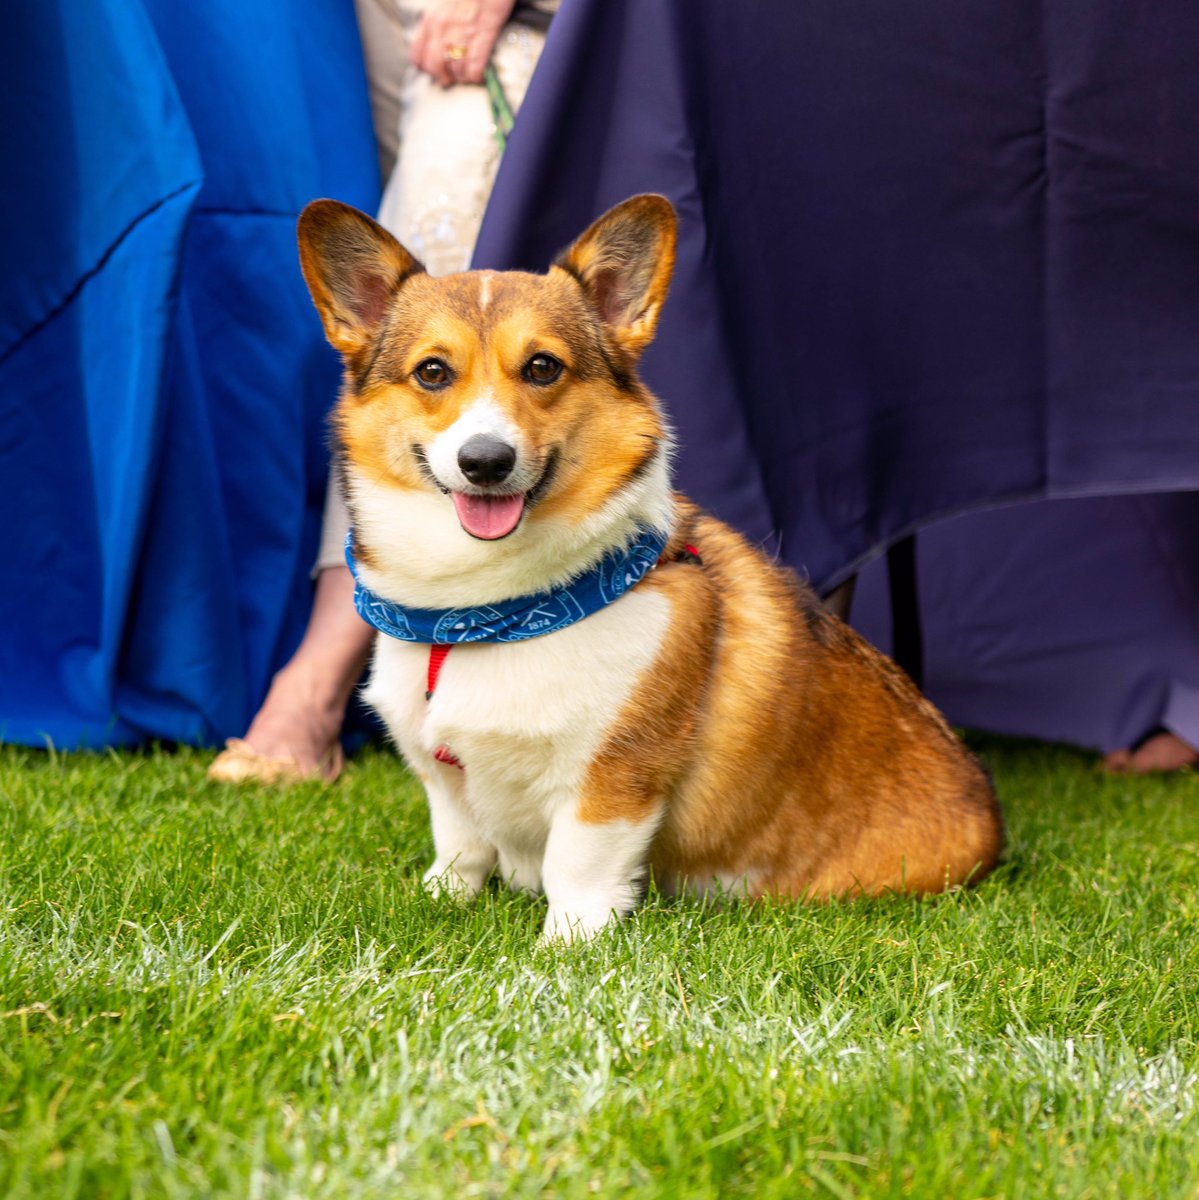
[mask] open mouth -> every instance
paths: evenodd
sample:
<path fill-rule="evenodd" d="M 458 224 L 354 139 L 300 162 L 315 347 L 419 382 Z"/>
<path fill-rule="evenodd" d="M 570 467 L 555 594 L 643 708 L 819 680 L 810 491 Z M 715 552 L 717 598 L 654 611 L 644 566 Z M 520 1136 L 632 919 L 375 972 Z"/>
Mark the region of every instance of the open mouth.
<path fill-rule="evenodd" d="M 551 449 L 545 460 L 545 466 L 539 479 L 528 492 L 508 493 L 473 493 L 453 491 L 441 484 L 432 471 L 422 446 L 414 444 L 411 448 L 422 472 L 432 485 L 451 497 L 458 518 L 463 530 L 471 536 L 481 540 L 498 540 L 508 536 L 517 528 L 527 508 L 533 505 L 543 496 L 553 480 L 558 464 L 558 448 Z"/>
<path fill-rule="evenodd" d="M 472 537 L 484 540 L 496 540 L 508 536 L 519 524 L 526 506 L 526 495 L 522 493 L 503 495 L 478 495 L 459 492 L 450 492 L 461 527 Z"/>

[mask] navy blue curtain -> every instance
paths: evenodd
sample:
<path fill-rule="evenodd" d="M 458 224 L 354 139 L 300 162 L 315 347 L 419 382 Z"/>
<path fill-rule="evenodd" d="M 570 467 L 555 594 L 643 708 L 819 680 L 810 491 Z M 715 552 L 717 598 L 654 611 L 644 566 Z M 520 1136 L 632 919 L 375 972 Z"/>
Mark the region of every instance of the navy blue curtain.
<path fill-rule="evenodd" d="M 340 369 L 323 337 L 298 269 L 294 227 L 301 206 L 316 195 L 332 195 L 372 210 L 380 188 L 360 46 L 351 0 L 312 0 L 300 14 L 285 0 L 88 0 L 9 5 L 0 50 L 0 158 L 6 171 L 0 199 L 0 461 L 3 465 L 4 549 L 0 559 L 0 740 L 77 746 L 135 743 L 151 737 L 205 743 L 241 732 L 305 624 L 327 459 L 323 418 L 336 393 Z"/>
<path fill-rule="evenodd" d="M 906 532 L 941 516 L 1019 499 L 1199 487 L 1199 168 L 1194 132 L 1199 105 L 1199 7 L 1188 0 L 975 0 L 897 4 L 890 0 L 566 0 L 506 155 L 476 255 L 478 265 L 540 267 L 603 209 L 637 191 L 662 191 L 677 204 L 682 221 L 678 276 L 644 373 L 666 402 L 681 434 L 680 482 L 693 496 L 758 539 L 777 542 L 784 559 L 826 589 Z"/>

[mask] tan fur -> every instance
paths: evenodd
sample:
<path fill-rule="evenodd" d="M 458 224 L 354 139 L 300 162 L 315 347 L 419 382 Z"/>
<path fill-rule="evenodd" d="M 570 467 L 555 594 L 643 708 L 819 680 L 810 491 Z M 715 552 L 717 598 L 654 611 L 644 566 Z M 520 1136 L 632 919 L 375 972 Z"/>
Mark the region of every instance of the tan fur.
<path fill-rule="evenodd" d="M 669 553 L 637 589 L 662 596 L 669 604 L 670 628 L 654 662 L 610 724 L 577 798 L 577 818 L 585 827 L 661 821 L 648 852 L 649 865 L 662 881 L 746 877 L 752 893 L 805 897 L 934 891 L 976 880 L 995 865 L 1003 843 L 1000 810 L 986 776 L 933 708 L 893 664 L 822 607 L 813 592 L 719 521 L 677 496 Z M 343 453 L 360 479 L 400 494 L 437 492 L 418 453 L 483 396 L 519 430 L 539 465 L 553 466 L 546 489 L 531 502 L 509 551 L 499 542 L 486 553 L 516 553 L 528 540 L 588 529 L 669 451 L 670 433 L 656 401 L 636 376 L 636 360 L 654 334 L 675 258 L 674 213 L 661 197 L 641 197 L 620 206 L 591 227 L 545 276 L 491 272 L 431 280 L 389 234 L 321 201 L 301 221 L 302 262 L 329 336 L 347 358 L 347 386 L 335 422 Z M 452 365 L 455 386 L 432 394 L 413 380 L 415 366 L 432 355 Z M 521 369 L 535 353 L 549 353 L 566 365 L 559 383 L 533 387 Z M 675 559 L 686 544 L 698 548 L 703 564 Z M 372 563 L 371 537 L 359 538 L 359 558 Z M 595 559 L 609 547 L 597 540 Z"/>
<path fill-rule="evenodd" d="M 661 878 L 753 874 L 753 892 L 822 898 L 838 894 L 936 891 L 977 878 L 993 867 L 1003 843 L 998 807 L 986 777 L 933 708 L 893 664 L 821 606 L 814 593 L 720 522 L 684 506 L 703 567 L 680 562 L 662 566 L 639 586 L 669 594 L 676 613 L 671 639 L 601 753 L 582 812 L 585 821 L 630 817 L 656 793 L 674 796 L 651 854 L 651 865 Z"/>

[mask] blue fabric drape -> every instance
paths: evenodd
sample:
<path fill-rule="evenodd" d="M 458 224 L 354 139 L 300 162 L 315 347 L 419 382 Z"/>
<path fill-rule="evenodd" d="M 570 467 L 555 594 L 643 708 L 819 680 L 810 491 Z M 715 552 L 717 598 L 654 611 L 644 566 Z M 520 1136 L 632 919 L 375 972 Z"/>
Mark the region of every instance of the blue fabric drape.
<path fill-rule="evenodd" d="M 0 563 L 0 739 L 77 746 L 135 743 L 151 737 L 208 743 L 241 731 L 303 628 L 325 476 L 324 415 L 336 392 L 340 369 L 310 306 L 295 254 L 294 220 L 308 199 L 328 194 L 372 210 L 380 188 L 360 48 L 351 0 L 305 4 L 302 21 L 284 0 L 213 0 L 193 6 L 166 0 L 50 0 L 10 8 L 0 51 L 0 160 L 6 164 L 0 235 L 0 431 L 6 540 Z"/>

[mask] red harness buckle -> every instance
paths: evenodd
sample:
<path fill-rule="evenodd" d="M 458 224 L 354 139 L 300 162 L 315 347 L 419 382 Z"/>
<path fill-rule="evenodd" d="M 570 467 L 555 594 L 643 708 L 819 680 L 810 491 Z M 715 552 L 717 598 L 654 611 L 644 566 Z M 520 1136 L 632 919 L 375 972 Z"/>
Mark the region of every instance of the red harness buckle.
<path fill-rule="evenodd" d="M 447 744 L 440 744 L 434 752 L 435 759 L 439 762 L 464 770 L 463 764 L 452 752 Z"/>

